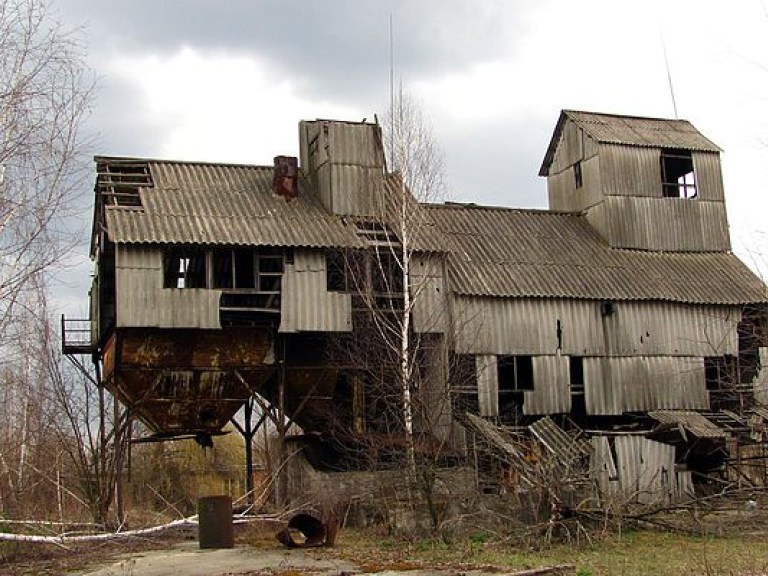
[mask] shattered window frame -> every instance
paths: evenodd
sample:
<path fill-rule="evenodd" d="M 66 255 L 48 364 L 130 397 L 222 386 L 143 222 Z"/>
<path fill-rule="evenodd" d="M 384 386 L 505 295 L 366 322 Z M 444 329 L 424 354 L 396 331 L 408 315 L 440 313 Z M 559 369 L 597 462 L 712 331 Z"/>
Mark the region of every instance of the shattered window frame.
<path fill-rule="evenodd" d="M 660 156 L 660 163 L 662 190 L 662 197 L 667 198 L 676 198 L 692 200 L 698 198 L 698 190 L 692 154 L 690 150 L 678 149 L 662 149 Z"/>

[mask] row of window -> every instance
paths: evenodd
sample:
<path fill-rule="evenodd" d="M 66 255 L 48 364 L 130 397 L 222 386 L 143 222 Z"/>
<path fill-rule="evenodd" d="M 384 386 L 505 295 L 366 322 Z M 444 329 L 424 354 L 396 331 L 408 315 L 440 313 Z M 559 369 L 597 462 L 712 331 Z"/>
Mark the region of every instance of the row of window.
<path fill-rule="evenodd" d="M 224 247 L 209 249 L 179 247 L 168 251 L 164 256 L 164 276 L 163 287 L 168 288 L 204 288 L 250 290 L 267 293 L 279 293 L 284 265 L 284 256 L 281 249 L 264 248 Z"/>
<path fill-rule="evenodd" d="M 665 149 L 661 151 L 660 166 L 662 196 L 666 198 L 674 198 L 693 199 L 698 196 L 692 156 L 690 150 Z M 574 171 L 575 189 L 580 189 L 583 185 L 582 163 L 578 161 L 573 167 Z"/>

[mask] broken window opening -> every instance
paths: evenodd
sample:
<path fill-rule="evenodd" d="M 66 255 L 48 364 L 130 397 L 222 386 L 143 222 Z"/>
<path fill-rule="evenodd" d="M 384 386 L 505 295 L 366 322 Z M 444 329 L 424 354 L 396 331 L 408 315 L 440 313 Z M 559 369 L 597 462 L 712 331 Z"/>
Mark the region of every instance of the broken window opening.
<path fill-rule="evenodd" d="M 276 294 L 280 293 L 284 264 L 282 252 L 268 248 L 257 249 L 249 248 L 218 248 L 211 251 L 213 278 L 212 284 L 213 288 L 252 291 L 261 293 Z"/>
<path fill-rule="evenodd" d="M 576 189 L 580 189 L 583 185 L 582 166 L 581 161 L 577 161 L 573 166 L 574 170 L 574 174 L 575 186 Z"/>
<path fill-rule="evenodd" d="M 759 349 L 768 345 L 768 331 L 766 331 L 766 312 L 764 307 L 756 305 L 746 305 L 742 311 L 742 320 L 737 324 L 738 347 L 738 381 L 742 384 L 749 384 L 755 379 L 761 367 Z"/>
<path fill-rule="evenodd" d="M 372 286 L 374 294 L 385 294 L 390 295 L 403 293 L 403 271 L 398 260 L 395 255 L 385 249 L 376 251 L 372 259 L 371 268 Z"/>
<path fill-rule="evenodd" d="M 736 359 L 731 355 L 725 355 L 723 356 L 710 356 L 704 358 L 705 374 L 706 390 L 715 392 L 725 390 L 733 389 L 736 383 Z"/>
<path fill-rule="evenodd" d="M 508 424 L 519 425 L 525 420 L 523 407 L 524 403 L 524 391 L 534 389 L 533 380 L 533 369 L 532 356 L 498 356 L 497 361 L 498 400 L 499 420 Z"/>
<path fill-rule="evenodd" d="M 569 356 L 569 380 L 571 395 L 571 414 L 575 422 L 580 425 L 586 421 L 587 413 L 585 395 L 585 391 L 583 357 L 577 356 Z"/>
<path fill-rule="evenodd" d="M 499 392 L 506 391 L 534 390 L 534 381 L 532 356 L 522 356 L 499 356 L 497 364 L 498 380 Z"/>
<path fill-rule="evenodd" d="M 164 265 L 164 288 L 206 288 L 207 272 L 205 252 L 190 248 L 176 248 L 166 254 Z"/>
<path fill-rule="evenodd" d="M 339 250 L 331 250 L 326 253 L 326 289 L 330 292 L 343 292 L 347 291 L 347 279 L 345 258 L 343 252 Z"/>
<path fill-rule="evenodd" d="M 662 196 L 666 198 L 672 198 L 695 199 L 698 194 L 691 150 L 664 149 L 661 153 Z"/>

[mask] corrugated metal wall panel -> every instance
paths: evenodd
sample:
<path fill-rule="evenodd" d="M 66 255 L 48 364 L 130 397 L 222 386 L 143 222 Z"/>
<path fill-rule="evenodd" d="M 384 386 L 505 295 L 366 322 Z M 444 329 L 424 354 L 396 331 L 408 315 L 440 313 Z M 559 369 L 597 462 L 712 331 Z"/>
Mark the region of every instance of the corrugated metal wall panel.
<path fill-rule="evenodd" d="M 694 151 L 692 154 L 693 163 L 698 195 L 699 199 L 706 201 L 724 202 L 724 190 L 720 158 L 720 154 L 716 152 L 700 152 Z"/>
<path fill-rule="evenodd" d="M 380 139 L 376 136 L 380 129 L 372 124 L 332 122 L 328 124 L 328 142 L 330 146 L 331 160 L 334 164 L 352 164 L 357 166 L 376 167 L 382 168 L 383 164 L 383 152 Z"/>
<path fill-rule="evenodd" d="M 577 189 L 575 183 L 574 168 L 569 166 L 565 171 L 548 176 L 549 206 L 551 210 L 575 212 L 581 212 L 603 200 L 600 185 L 600 158 L 596 157 L 582 161 L 582 178 L 583 184 L 581 188 Z"/>
<path fill-rule="evenodd" d="M 664 355 L 701 356 L 735 354 L 737 350 L 736 327 L 741 317 L 740 308 L 735 306 L 698 306 L 659 302 L 616 302 L 613 315 L 602 317 L 600 301 L 545 299 L 503 299 L 456 297 L 454 303 L 456 352 L 472 354 L 514 354 L 555 355 L 559 343 L 561 353 L 568 355 Z M 558 343 L 558 321 L 562 337 Z"/>
<path fill-rule="evenodd" d="M 331 207 L 335 214 L 376 217 L 382 213 L 381 208 L 376 202 L 382 200 L 383 174 L 380 167 L 371 168 L 352 165 L 342 165 L 334 163 L 330 165 Z"/>
<path fill-rule="evenodd" d="M 148 327 L 216 329 L 220 328 L 219 317 L 219 302 L 221 291 L 206 289 L 166 289 L 162 287 L 162 252 L 158 249 L 143 247 L 126 247 L 118 245 L 116 275 L 117 327 Z"/>
<path fill-rule="evenodd" d="M 281 317 L 280 332 L 308 331 L 343 332 L 351 330 L 351 295 L 327 291 L 326 279 L 325 256 L 323 252 L 296 250 L 294 254 L 294 264 L 286 264 L 282 282 Z"/>
<path fill-rule="evenodd" d="M 603 500 L 610 498 L 619 491 L 620 487 L 616 465 L 609 444 L 608 438 L 604 436 L 593 436 L 591 439 L 593 450 L 590 460 L 590 474 L 597 482 L 599 490 L 598 496 Z"/>
<path fill-rule="evenodd" d="M 609 243 L 614 247 L 647 249 L 662 251 L 703 252 L 729 251 L 730 245 L 724 203 L 670 198 L 635 198 L 611 196 L 605 200 L 606 218 Z"/>
<path fill-rule="evenodd" d="M 571 401 L 569 381 L 569 361 L 567 356 L 535 356 L 533 360 L 534 382 L 534 391 L 524 391 L 524 399 L 523 412 L 527 415 L 544 415 L 570 412 L 571 406 Z"/>
<path fill-rule="evenodd" d="M 676 492 L 675 461 L 675 447 L 650 440 L 640 436 L 617 436 L 615 442 L 618 464 L 617 468 L 622 492 L 625 498 L 647 504 L 653 502 L 670 502 L 674 497 Z"/>
<path fill-rule="evenodd" d="M 411 259 L 411 296 L 413 300 L 412 316 L 414 329 L 417 333 L 444 333 L 447 328 L 449 319 L 448 317 L 447 294 L 444 283 L 442 261 L 438 258 L 419 255 Z"/>
<path fill-rule="evenodd" d="M 607 144 L 602 144 L 599 148 L 601 163 L 601 178 L 602 190 L 604 195 L 661 197 L 660 149 L 645 148 Z"/>
<path fill-rule="evenodd" d="M 499 411 L 498 398 L 498 384 L 497 359 L 495 355 L 478 355 L 475 359 L 480 416 L 493 417 L 498 416 Z"/>
<path fill-rule="evenodd" d="M 704 364 L 702 358 L 690 357 L 637 357 L 584 358 L 585 399 L 588 413 L 596 415 L 612 415 L 633 411 L 645 411 L 659 409 L 708 409 L 708 397 L 705 383 Z"/>

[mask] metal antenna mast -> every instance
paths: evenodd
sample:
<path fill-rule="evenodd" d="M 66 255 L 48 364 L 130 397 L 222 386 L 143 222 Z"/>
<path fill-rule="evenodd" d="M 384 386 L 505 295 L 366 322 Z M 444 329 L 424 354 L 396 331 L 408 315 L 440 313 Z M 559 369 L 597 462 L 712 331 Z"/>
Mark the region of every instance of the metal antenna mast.
<path fill-rule="evenodd" d="M 665 39 L 663 29 L 660 25 L 660 32 L 662 45 L 665 64 L 668 82 L 673 109 L 675 119 L 679 119 L 675 96 L 673 83 L 671 71 L 669 63 Z"/>

